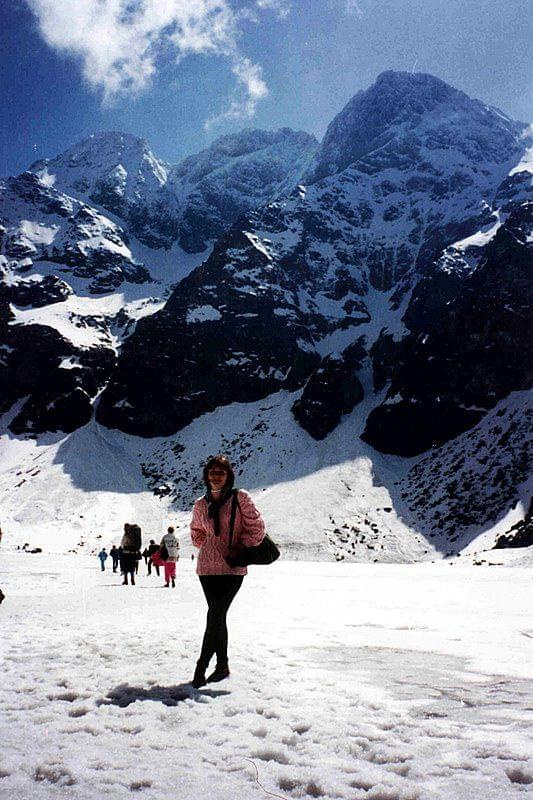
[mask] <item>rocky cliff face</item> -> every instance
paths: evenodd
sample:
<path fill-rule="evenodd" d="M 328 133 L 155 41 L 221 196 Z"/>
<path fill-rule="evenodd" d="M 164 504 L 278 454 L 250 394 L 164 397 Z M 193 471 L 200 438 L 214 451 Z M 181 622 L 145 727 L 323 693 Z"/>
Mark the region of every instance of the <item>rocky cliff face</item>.
<path fill-rule="evenodd" d="M 471 427 L 491 408 L 513 391 L 529 388 L 533 376 L 531 366 L 531 245 L 533 203 L 524 202 L 507 211 L 485 236 L 487 243 L 460 243 L 450 248 L 436 264 L 431 275 L 419 282 L 414 290 L 403 319 L 409 332 L 398 344 L 385 332 L 372 349 L 377 388 L 388 387 L 387 399 L 370 414 L 363 438 L 383 452 L 413 455 L 446 441 Z M 465 258 L 466 250 L 470 250 L 469 263 Z"/>
<path fill-rule="evenodd" d="M 128 284 L 140 287 L 151 280 L 147 269 L 135 260 L 128 246 L 128 234 L 119 226 L 88 205 L 59 191 L 46 180 L 29 172 L 0 183 L 0 411 L 4 412 L 23 397 L 25 401 L 9 426 L 14 433 L 38 433 L 58 430 L 73 431 L 92 417 L 94 399 L 107 383 L 116 358 L 109 318 L 94 308 L 86 298 L 112 294 L 118 288 Z"/>

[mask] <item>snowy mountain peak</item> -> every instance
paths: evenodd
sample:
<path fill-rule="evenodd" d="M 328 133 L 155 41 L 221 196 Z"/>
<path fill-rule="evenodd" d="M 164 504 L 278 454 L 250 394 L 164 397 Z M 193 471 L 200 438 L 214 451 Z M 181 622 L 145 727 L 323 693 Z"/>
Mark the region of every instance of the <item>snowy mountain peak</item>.
<path fill-rule="evenodd" d="M 397 157 L 423 160 L 422 148 L 432 151 L 454 151 L 471 159 L 492 161 L 498 163 L 509 157 L 509 152 L 514 150 L 518 153 L 517 139 L 527 126 L 511 120 L 499 111 L 467 96 L 438 78 L 428 74 L 387 71 L 382 73 L 368 90 L 358 92 L 333 120 L 306 176 L 308 184 L 341 172 L 347 167 L 379 154 L 379 166 L 398 166 Z M 362 170 L 369 171 L 366 162 Z"/>
<path fill-rule="evenodd" d="M 45 180 L 52 181 L 60 187 L 62 191 L 71 192 L 76 196 L 99 197 L 103 192 L 114 193 L 119 196 L 132 199 L 158 190 L 165 184 L 170 167 L 154 155 L 145 140 L 130 134 L 118 132 L 99 132 L 88 137 L 54 158 L 41 160 L 31 165 L 30 170 Z"/>
<path fill-rule="evenodd" d="M 130 134 L 118 132 L 101 132 L 90 136 L 53 159 L 36 161 L 29 169 L 47 186 L 53 186 L 65 194 L 94 203 L 124 220 L 132 234 L 150 247 L 169 249 L 176 240 L 188 252 L 201 252 L 242 213 L 290 192 L 308 166 L 318 146 L 317 140 L 309 134 L 284 128 L 274 132 L 250 129 L 220 137 L 208 148 L 187 158 L 177 166 L 171 166 L 154 155 L 146 141 Z"/>
<path fill-rule="evenodd" d="M 280 158 L 286 155 L 288 151 L 301 151 L 303 159 L 308 159 L 318 146 L 318 141 L 312 136 L 302 131 L 297 132 L 285 127 L 275 131 L 267 131 L 255 129 L 245 129 L 241 132 L 224 135 L 215 140 L 208 148 L 187 158 L 173 170 L 172 178 L 176 183 L 185 179 L 190 182 L 196 182 L 215 172 L 222 167 L 227 168 L 229 164 L 252 156 L 256 157 L 260 154 L 269 158 Z"/>
<path fill-rule="evenodd" d="M 284 185 L 296 182 L 310 161 L 318 146 L 318 142 L 315 137 L 303 131 L 294 131 L 290 128 L 281 128 L 276 131 L 265 131 L 249 128 L 237 133 L 230 133 L 215 140 L 208 148 L 188 157 L 172 170 L 169 180 L 174 192 L 179 196 L 204 181 L 215 181 L 223 177 L 225 181 L 228 176 L 237 177 L 238 183 L 249 183 L 255 172 L 255 180 L 268 183 L 263 194 L 270 195 L 270 185 L 274 182 L 279 183 L 281 178 Z M 269 164 L 269 174 L 265 175 L 261 165 Z M 262 172 L 257 173 L 258 167 Z"/>

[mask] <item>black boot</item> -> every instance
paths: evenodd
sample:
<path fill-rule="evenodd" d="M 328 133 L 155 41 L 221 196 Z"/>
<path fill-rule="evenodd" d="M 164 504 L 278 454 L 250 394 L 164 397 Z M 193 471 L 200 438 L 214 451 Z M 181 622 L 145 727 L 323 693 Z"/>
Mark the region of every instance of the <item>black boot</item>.
<path fill-rule="evenodd" d="M 210 674 L 207 678 L 207 683 L 218 682 L 223 680 L 229 677 L 230 673 L 228 664 L 222 666 L 217 665 L 213 673 Z"/>
<path fill-rule="evenodd" d="M 201 665 L 197 664 L 191 684 L 195 688 L 199 688 L 207 683 L 204 669 Z"/>

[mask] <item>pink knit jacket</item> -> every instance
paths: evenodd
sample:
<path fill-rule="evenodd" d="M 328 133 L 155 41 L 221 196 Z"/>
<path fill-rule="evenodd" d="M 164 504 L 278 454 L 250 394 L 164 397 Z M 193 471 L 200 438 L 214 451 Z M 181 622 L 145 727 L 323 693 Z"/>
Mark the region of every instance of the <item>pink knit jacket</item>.
<path fill-rule="evenodd" d="M 223 574 L 246 575 L 247 571 L 246 567 L 231 568 L 224 559 L 229 547 L 229 530 L 232 502 L 230 497 L 222 506 L 219 513 L 220 527 L 220 536 L 215 536 L 213 520 L 208 517 L 208 505 L 204 496 L 195 501 L 190 528 L 192 543 L 199 548 L 196 571 L 198 575 L 219 575 Z M 265 533 L 265 527 L 263 519 L 248 493 L 243 490 L 238 490 L 238 499 L 239 505 L 236 510 L 233 538 L 233 545 L 240 543 L 246 546 L 257 546 L 263 540 Z"/>

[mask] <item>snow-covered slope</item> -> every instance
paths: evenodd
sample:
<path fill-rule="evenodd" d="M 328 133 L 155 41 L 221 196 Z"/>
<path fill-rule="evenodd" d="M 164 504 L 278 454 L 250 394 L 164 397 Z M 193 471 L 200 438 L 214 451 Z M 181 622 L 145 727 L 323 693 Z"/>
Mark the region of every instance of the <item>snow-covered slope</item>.
<path fill-rule="evenodd" d="M 432 560 L 467 551 L 473 560 L 486 557 L 496 540 L 524 516 L 528 498 L 530 465 L 526 436 L 530 415 L 527 396 L 517 394 L 499 406 L 468 433 L 435 451 L 410 459 L 380 455 L 358 438 L 374 399 L 367 398 L 324 440 L 316 441 L 300 428 L 289 412 L 296 395 L 282 391 L 260 402 L 228 405 L 200 417 L 174 436 L 146 439 L 103 428 L 93 420 L 69 435 L 57 434 L 30 440 L 4 434 L 0 479 L 1 524 L 10 546 L 26 542 L 50 551 L 92 552 L 104 535 L 116 540 L 126 521 L 137 521 L 148 538 L 157 538 L 168 524 L 178 525 L 188 550 L 188 526 L 193 500 L 203 492 L 201 465 L 210 454 L 226 452 L 235 464 L 238 485 L 250 490 L 266 519 L 270 534 L 279 542 L 285 558 L 296 559 L 404 562 Z"/>
<path fill-rule="evenodd" d="M 245 130 L 237 134 L 226 135 L 217 140 L 207 149 L 186 159 L 171 171 L 167 185 L 168 192 L 175 198 L 179 209 L 180 223 L 179 241 L 186 250 L 197 251 L 221 235 L 240 214 L 289 193 L 294 187 L 307 167 L 318 145 L 317 141 L 306 133 L 284 128 L 277 131 Z"/>

